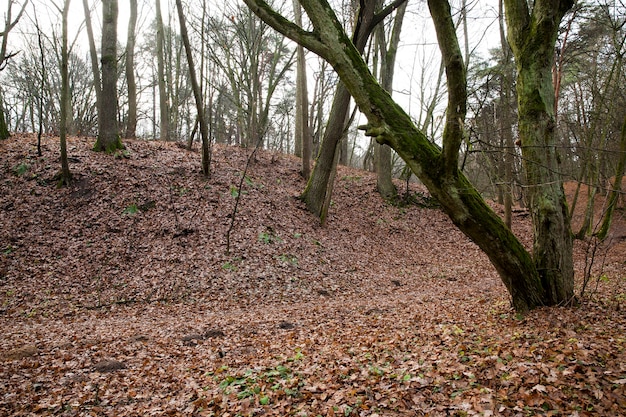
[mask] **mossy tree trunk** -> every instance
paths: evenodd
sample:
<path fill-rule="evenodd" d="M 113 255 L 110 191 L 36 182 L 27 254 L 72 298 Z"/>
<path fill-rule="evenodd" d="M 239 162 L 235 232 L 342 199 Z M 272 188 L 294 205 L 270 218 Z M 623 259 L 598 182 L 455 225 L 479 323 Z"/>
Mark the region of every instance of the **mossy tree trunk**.
<path fill-rule="evenodd" d="M 118 4 L 117 0 L 102 0 L 103 19 L 101 51 L 101 63 L 102 81 L 101 102 L 99 118 L 99 128 L 98 137 L 93 150 L 112 153 L 119 149 L 123 149 L 117 119 L 117 34 Z"/>
<path fill-rule="evenodd" d="M 556 148 L 556 132 L 554 108 L 554 87 L 552 81 L 552 67 L 554 60 L 554 48 L 561 20 L 565 14 L 573 5 L 573 0 L 536 0 L 531 11 L 526 0 L 505 0 L 508 39 L 515 58 L 517 70 L 517 81 L 519 133 L 528 189 L 529 206 L 533 222 L 534 235 L 533 248 L 533 259 L 544 289 L 547 304 L 564 304 L 573 300 L 573 259 L 571 227 L 559 167 L 560 163 Z"/>
<path fill-rule="evenodd" d="M 277 30 L 321 56 L 333 66 L 354 98 L 360 109 L 368 118 L 367 134 L 376 138 L 379 143 L 387 144 L 395 150 L 428 188 L 457 227 L 469 237 L 485 252 L 498 272 L 511 296 L 515 310 L 522 312 L 542 305 L 555 304 L 561 302 L 552 296 L 550 287 L 546 287 L 531 256 L 498 216 L 490 208 L 458 168 L 459 149 L 463 139 L 463 126 L 466 104 L 466 90 L 465 71 L 448 2 L 444 0 L 429 0 L 429 5 L 436 29 L 446 69 L 449 99 L 442 148 L 431 142 L 422 132 L 418 130 L 404 111 L 376 81 L 369 71 L 359 52 L 353 46 L 326 0 L 300 0 L 314 27 L 313 31 L 306 31 L 281 16 L 262 0 L 245 0 L 246 4 L 265 21 Z M 564 225 L 556 226 L 557 231 Z"/>
<path fill-rule="evenodd" d="M 2 95 L 0 90 L 0 140 L 2 140 L 6 139 L 10 137 L 10 133 L 8 127 L 5 116 L 4 108 L 2 100 L 3 100 Z"/>

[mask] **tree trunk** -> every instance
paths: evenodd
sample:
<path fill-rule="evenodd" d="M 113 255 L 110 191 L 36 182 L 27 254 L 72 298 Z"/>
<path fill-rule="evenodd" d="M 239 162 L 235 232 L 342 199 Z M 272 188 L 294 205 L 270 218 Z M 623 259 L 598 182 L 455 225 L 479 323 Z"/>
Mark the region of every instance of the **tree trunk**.
<path fill-rule="evenodd" d="M 2 140 L 6 139 L 10 137 L 10 134 L 6 120 L 3 102 L 2 92 L 0 90 L 0 140 Z"/>
<path fill-rule="evenodd" d="M 85 23 L 87 31 L 90 57 L 93 79 L 94 88 L 96 95 L 96 102 L 98 117 L 99 120 L 101 117 L 101 92 L 102 88 L 100 72 L 98 62 L 97 53 L 91 18 L 91 13 L 89 7 L 88 0 L 84 0 L 82 1 L 85 18 Z"/>
<path fill-rule="evenodd" d="M 118 5 L 117 0 L 103 0 L 103 17 L 101 57 L 102 79 L 101 108 L 101 112 L 99 120 L 99 131 L 98 138 L 93 150 L 112 153 L 119 149 L 123 149 L 118 128 L 117 115 L 117 31 Z"/>
<path fill-rule="evenodd" d="M 296 155 L 302 157 L 302 176 L 308 180 L 311 173 L 310 163 L 311 155 L 311 146 L 312 146 L 308 122 L 309 118 L 308 111 L 308 98 L 306 68 L 306 63 L 304 49 L 301 45 L 297 45 L 297 51 L 296 98 L 295 138 L 296 150 Z M 295 20 L 296 24 L 300 26 L 302 25 L 301 7 L 297 0 L 293 1 Z"/>
<path fill-rule="evenodd" d="M 512 225 L 513 185 L 514 145 L 512 131 L 513 121 L 511 113 L 511 98 L 510 94 L 512 83 L 512 75 L 509 70 L 511 63 L 511 53 L 510 48 L 506 40 L 504 20 L 503 0 L 499 0 L 499 28 L 502 53 L 500 87 L 500 116 L 498 119 L 504 147 L 503 158 L 504 170 L 503 204 L 504 202 L 504 222 L 510 229 Z"/>
<path fill-rule="evenodd" d="M 192 85 L 197 111 L 197 117 L 200 129 L 202 140 L 202 172 L 207 178 L 210 174 L 210 148 L 208 126 L 205 116 L 201 89 L 197 79 L 193 58 L 183 11 L 181 0 L 176 0 L 176 5 L 178 13 L 182 40 L 185 48 L 189 70 Z"/>
<path fill-rule="evenodd" d="M 573 0 L 537 0 L 530 12 L 526 0 L 505 0 L 509 43 L 516 58 L 519 132 L 528 188 L 529 206 L 533 222 L 534 235 L 533 248 L 533 260 L 545 292 L 544 297 L 546 304 L 553 305 L 569 303 L 574 298 L 573 287 L 574 278 L 571 227 L 561 177 L 559 173 L 559 157 L 556 150 L 554 107 L 554 90 L 551 71 L 554 58 L 554 48 L 561 19 L 573 4 Z"/>
<path fill-rule="evenodd" d="M 136 137 L 137 117 L 137 87 L 135 77 L 134 62 L 135 34 L 137 18 L 137 0 L 130 0 L 130 15 L 127 39 L 125 69 L 128 88 L 128 116 L 125 137 L 130 139 Z"/>
<path fill-rule="evenodd" d="M 170 141 L 170 125 L 169 120 L 170 114 L 169 110 L 166 85 L 164 56 L 165 52 L 164 47 L 164 28 L 161 11 L 160 0 L 156 0 L 156 45 L 157 67 L 157 81 L 159 93 L 160 125 L 160 136 L 161 140 Z"/>
<path fill-rule="evenodd" d="M 16 18 L 12 20 L 12 7 L 14 3 L 12 0 L 7 3 L 7 9 L 4 15 L 5 19 L 5 24 L 4 28 L 0 33 L 2 40 L 0 47 L 0 72 L 5 66 L 7 61 L 17 53 L 7 53 L 7 49 L 9 32 L 16 26 L 24 12 L 29 1 L 25 1 L 22 5 L 21 8 Z M 0 141 L 11 137 L 6 119 L 2 95 L 0 90 Z"/>
<path fill-rule="evenodd" d="M 335 153 L 339 151 L 340 143 L 345 134 L 345 125 L 349 110 L 350 94 L 341 81 L 337 87 L 329 118 L 314 168 L 304 191 L 301 197 L 310 211 L 321 219 L 323 213 L 328 211 L 323 209 L 325 201 L 330 202 L 332 191 L 331 174 L 335 169 L 339 158 L 335 158 Z M 375 13 L 379 0 L 364 3 L 364 7 L 359 10 L 357 23 L 353 35 L 353 43 L 359 54 L 363 53 L 369 37 L 377 23 L 381 20 L 380 16 L 376 16 Z"/>
<path fill-rule="evenodd" d="M 544 288 L 540 275 L 530 255 L 519 241 L 484 201 L 458 168 L 458 153 L 463 137 L 463 120 L 466 102 L 465 70 L 447 0 L 430 0 L 429 4 L 446 68 L 449 100 L 442 148 L 440 148 L 419 131 L 405 112 L 379 85 L 369 71 L 360 54 L 347 37 L 331 8 L 325 0 L 302 0 L 303 5 L 315 28 L 315 32 L 307 32 L 297 27 L 278 15 L 263 0 L 245 0 L 251 9 L 270 25 L 324 58 L 334 67 L 361 110 L 368 118 L 369 123 L 365 128 L 367 134 L 392 147 L 422 181 L 437 200 L 453 222 L 483 250 L 497 270 L 511 296 L 514 307 L 521 312 L 546 304 L 556 304 L 548 288 Z"/>
<path fill-rule="evenodd" d="M 68 46 L 68 16 L 70 0 L 65 0 L 62 15 L 62 29 L 61 74 L 62 86 L 61 84 L 60 123 L 60 148 L 61 170 L 57 177 L 58 181 L 57 183 L 59 187 L 65 186 L 70 184 L 72 177 L 69 167 L 67 152 L 67 130 L 70 99 L 69 98 L 69 78 L 68 63 L 69 59 Z"/>
<path fill-rule="evenodd" d="M 601 240 L 603 240 L 607 237 L 612 221 L 613 214 L 617 206 L 618 199 L 621 193 L 622 183 L 622 179 L 625 173 L 626 161 L 626 116 L 622 123 L 620 138 L 620 155 L 616 169 L 615 177 L 611 191 L 608 200 L 601 227 L 596 236 Z"/>
<path fill-rule="evenodd" d="M 385 29 L 383 25 L 379 25 L 377 29 L 378 44 L 380 49 L 381 63 L 381 71 L 380 76 L 381 82 L 381 86 L 392 95 L 395 64 L 402 26 L 406 9 L 407 3 L 405 3 L 398 8 L 388 45 L 385 36 Z M 392 181 L 391 147 L 379 144 L 375 142 L 374 147 L 377 177 L 377 189 L 379 193 L 384 199 L 391 200 L 397 198 L 397 190 Z"/>

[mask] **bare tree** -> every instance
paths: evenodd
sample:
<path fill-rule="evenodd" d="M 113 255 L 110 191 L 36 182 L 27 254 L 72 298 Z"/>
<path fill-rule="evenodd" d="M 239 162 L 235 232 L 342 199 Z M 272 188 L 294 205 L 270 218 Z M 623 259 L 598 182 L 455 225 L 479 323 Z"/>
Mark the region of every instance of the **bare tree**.
<path fill-rule="evenodd" d="M 68 116 L 70 105 L 68 66 L 69 57 L 68 48 L 68 17 L 70 0 L 65 0 L 62 11 L 62 43 L 61 66 L 62 85 L 61 88 L 61 100 L 60 107 L 61 111 L 60 130 L 61 170 L 57 177 L 59 187 L 69 185 L 71 181 L 72 177 L 69 167 L 67 152 L 67 134 Z"/>
<path fill-rule="evenodd" d="M 157 79 L 159 95 L 160 123 L 160 136 L 162 140 L 170 141 L 170 114 L 167 93 L 167 89 L 165 74 L 165 67 L 164 28 L 161 9 L 160 0 L 156 0 L 156 45 L 157 67 Z"/>
<path fill-rule="evenodd" d="M 136 136 L 137 118 L 137 86 L 135 76 L 135 47 L 137 15 L 137 0 L 129 0 L 130 10 L 130 15 L 128 29 L 126 49 L 125 70 L 128 92 L 128 114 L 125 137 L 128 138 L 133 138 Z"/>
<path fill-rule="evenodd" d="M 205 176 L 210 176 L 210 141 L 207 120 L 206 122 L 202 93 L 200 86 L 198 82 L 192 55 L 192 50 L 189 39 L 181 0 L 176 0 L 176 5 L 178 13 L 181 35 L 186 53 L 190 76 L 197 109 L 197 118 L 199 122 L 202 141 L 202 171 Z"/>
<path fill-rule="evenodd" d="M 8 39 L 9 33 L 18 23 L 28 3 L 28 0 L 24 1 L 18 14 L 13 20 L 12 17 L 12 8 L 15 2 L 14 0 L 8 0 L 7 9 L 5 16 L 4 29 L 0 32 L 0 36 L 2 39 L 0 49 L 0 72 L 6 67 L 8 60 L 15 56 L 18 52 L 7 52 Z M 5 112 L 3 106 L 2 91 L 0 88 L 0 140 L 7 139 L 10 135 L 5 116 Z"/>
<path fill-rule="evenodd" d="M 296 101 L 295 136 L 295 144 L 296 156 L 302 157 L 302 175 L 305 179 L 309 178 L 311 169 L 310 165 L 312 141 L 309 129 L 308 100 L 307 80 L 306 71 L 306 61 L 304 49 L 302 45 L 297 45 Z M 293 2 L 295 21 L 297 25 L 302 26 L 302 13 L 300 4 L 295 0 Z"/>

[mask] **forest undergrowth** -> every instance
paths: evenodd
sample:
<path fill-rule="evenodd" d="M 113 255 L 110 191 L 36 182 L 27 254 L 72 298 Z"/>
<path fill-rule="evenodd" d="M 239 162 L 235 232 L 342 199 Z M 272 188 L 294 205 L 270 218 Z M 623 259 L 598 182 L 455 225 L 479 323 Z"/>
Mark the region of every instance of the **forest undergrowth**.
<path fill-rule="evenodd" d="M 0 415 L 123 416 L 174 415 L 223 416 L 544 416 L 626 416 L 626 222 L 622 205 L 607 243 L 597 248 L 587 288 L 577 307 L 537 309 L 522 317 L 514 314 L 504 287 L 487 258 L 437 208 L 385 203 L 376 193 L 374 174 L 340 166 L 327 225 L 321 228 L 298 198 L 305 185 L 296 157 L 264 151 L 257 152 L 239 189 L 249 150 L 215 145 L 211 179 L 201 176 L 199 154 L 164 142 L 126 141 L 126 150 L 113 156 L 92 152 L 93 138 L 69 138 L 68 152 L 74 181 L 70 187 L 58 189 L 53 178 L 59 169 L 58 138 L 43 139 L 43 156 L 37 156 L 35 135 L 16 135 L 0 144 Z M 512 228 L 524 243 L 530 246 L 532 230 L 527 212 L 516 210 Z M 577 288 L 582 286 L 588 242 L 576 241 Z M 429 197 L 422 187 L 413 183 L 409 191 L 419 201 Z M 230 233 L 230 252 L 225 247 L 237 195 L 241 199 Z"/>

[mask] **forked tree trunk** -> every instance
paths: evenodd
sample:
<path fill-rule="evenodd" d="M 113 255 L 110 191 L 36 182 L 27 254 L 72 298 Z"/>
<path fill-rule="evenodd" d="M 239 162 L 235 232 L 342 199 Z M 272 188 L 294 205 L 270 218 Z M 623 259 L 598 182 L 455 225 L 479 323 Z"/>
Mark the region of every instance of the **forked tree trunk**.
<path fill-rule="evenodd" d="M 336 169 L 338 159 L 335 155 L 339 150 L 342 139 L 345 135 L 346 122 L 348 115 L 351 91 L 350 93 L 341 81 L 336 90 L 327 125 L 314 168 L 304 191 L 301 197 L 311 212 L 320 218 L 321 222 L 324 223 L 328 207 L 324 205 L 325 201 L 329 204 L 332 193 L 333 184 L 331 180 L 335 177 L 331 175 Z M 377 24 L 392 11 L 401 5 L 404 1 L 397 1 L 379 13 L 375 14 L 379 0 L 363 2 L 363 6 L 359 11 L 353 35 L 353 44 L 360 55 L 363 53 L 370 35 Z"/>
<path fill-rule="evenodd" d="M 325 0 L 301 0 L 315 29 L 314 33 L 305 31 L 280 16 L 261 0 L 244 0 L 249 7 L 266 22 L 281 32 L 324 58 L 334 67 L 361 110 L 368 118 L 367 134 L 392 147 L 428 188 L 457 227 L 475 242 L 487 255 L 498 272 L 511 296 L 514 307 L 521 312 L 543 305 L 555 305 L 568 300 L 567 282 L 560 282 L 563 287 L 545 282 L 546 272 L 538 270 L 533 259 L 520 242 L 486 203 L 458 168 L 458 153 L 463 137 L 463 121 L 466 103 L 465 71 L 448 2 L 443 0 L 430 0 L 429 5 L 437 31 L 437 35 L 446 68 L 449 100 L 442 149 L 437 146 L 418 130 L 404 111 L 374 79 L 358 51 L 349 40 L 331 8 Z M 559 233 L 566 225 L 566 218 L 549 218 L 559 224 L 540 226 L 550 228 L 548 232 Z M 549 253 L 543 252 L 537 257 L 550 257 L 568 250 L 567 242 Z M 536 0 L 534 11 L 545 11 L 548 5 Z M 533 178 L 532 184 L 544 184 L 544 177 Z M 525 0 L 513 6 L 527 5 Z M 554 36 L 543 42 L 554 42 Z M 571 238 L 568 255 L 571 260 Z M 564 4 L 561 8 L 563 13 L 567 8 Z M 568 257 L 565 253 L 562 257 L 565 262 Z M 562 278 L 567 279 L 567 274 L 561 273 Z M 543 201 L 549 204 L 550 198 Z"/>

